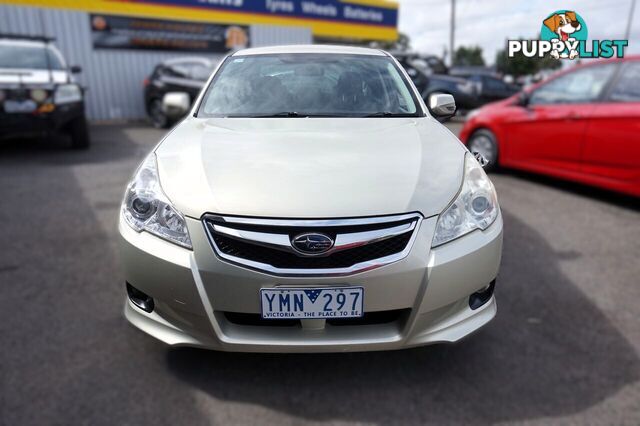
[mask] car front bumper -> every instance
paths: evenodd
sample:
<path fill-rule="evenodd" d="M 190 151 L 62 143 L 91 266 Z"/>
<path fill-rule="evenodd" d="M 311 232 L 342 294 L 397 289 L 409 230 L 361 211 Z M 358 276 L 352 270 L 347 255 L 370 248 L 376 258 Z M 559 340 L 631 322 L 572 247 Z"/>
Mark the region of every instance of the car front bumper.
<path fill-rule="evenodd" d="M 194 250 L 187 250 L 145 232 L 136 233 L 121 218 L 119 223 L 121 257 L 126 281 L 154 299 L 155 308 L 150 314 L 135 306 L 129 298 L 125 302 L 125 317 L 135 326 L 167 344 L 177 346 L 192 346 L 225 351 L 260 352 L 331 352 L 399 349 L 441 342 L 455 342 L 489 322 L 496 315 L 496 302 L 493 296 L 483 305 L 475 309 L 470 309 L 469 300 L 471 295 L 487 287 L 497 278 L 502 248 L 502 218 L 500 214 L 495 222 L 484 231 L 477 230 L 439 247 L 430 249 L 437 217 L 422 218 L 410 254 L 400 261 L 372 270 L 342 277 L 280 277 L 250 270 L 224 262 L 215 255 L 200 220 L 186 218 Z M 236 323 L 225 312 L 255 315 L 260 313 L 259 288 L 280 286 L 299 287 L 303 286 L 320 287 L 329 285 L 364 286 L 364 312 L 402 312 L 390 321 L 369 324 L 316 326 L 309 323 L 288 326 Z"/>
<path fill-rule="evenodd" d="M 46 135 L 60 130 L 77 118 L 84 116 L 84 102 L 74 102 L 69 104 L 56 105 L 54 110 L 46 113 L 12 113 L 0 112 L 0 139 L 5 139 L 19 137 L 26 137 Z"/>

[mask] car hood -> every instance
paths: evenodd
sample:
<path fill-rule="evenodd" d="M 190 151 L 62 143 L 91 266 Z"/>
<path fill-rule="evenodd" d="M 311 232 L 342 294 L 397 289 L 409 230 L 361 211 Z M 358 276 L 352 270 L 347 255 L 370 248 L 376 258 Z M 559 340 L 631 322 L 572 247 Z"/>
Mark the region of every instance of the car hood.
<path fill-rule="evenodd" d="M 49 70 L 31 69 L 18 69 L 0 68 L 0 84 L 36 84 L 63 83 L 67 82 L 69 78 L 66 71 L 57 70 L 47 71 Z"/>
<path fill-rule="evenodd" d="M 491 102 L 484 105 L 477 109 L 477 114 L 473 118 L 475 119 L 479 116 L 487 117 L 491 115 L 502 114 L 506 108 L 514 106 L 517 97 L 519 92 L 509 97 L 501 100 Z M 464 125 L 469 124 L 468 121 Z"/>
<path fill-rule="evenodd" d="M 465 150 L 452 133 L 434 119 L 426 118 L 220 118 L 214 119 L 188 118 L 175 128 L 156 149 L 161 184 L 167 196 L 183 214 L 196 218 L 207 212 L 232 215 L 291 218 L 323 218 L 383 215 L 418 211 L 427 216 L 439 214 L 455 196 L 461 185 Z"/>

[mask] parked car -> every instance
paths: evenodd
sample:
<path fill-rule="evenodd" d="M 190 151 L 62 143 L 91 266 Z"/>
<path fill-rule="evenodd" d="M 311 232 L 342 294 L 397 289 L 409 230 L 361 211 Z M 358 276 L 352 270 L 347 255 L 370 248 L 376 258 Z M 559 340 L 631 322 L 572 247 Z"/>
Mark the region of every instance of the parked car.
<path fill-rule="evenodd" d="M 399 62 L 408 64 L 428 75 L 435 74 L 449 74 L 449 69 L 442 59 L 434 55 L 421 54 L 413 52 L 409 52 L 393 51 L 395 52 L 390 52 L 392 56 L 396 58 Z"/>
<path fill-rule="evenodd" d="M 542 82 L 555 73 L 556 71 L 549 69 L 543 69 L 532 75 L 519 76 L 516 80 L 517 85 L 525 90 L 531 87 L 535 84 Z"/>
<path fill-rule="evenodd" d="M 207 58 L 201 57 L 190 57 L 169 60 L 157 65 L 149 77 L 144 80 L 144 96 L 147 113 L 154 126 L 160 128 L 167 128 L 180 118 L 167 113 L 162 107 L 163 98 L 165 94 L 173 92 L 181 92 L 187 94 L 191 103 L 195 100 L 217 63 Z"/>
<path fill-rule="evenodd" d="M 489 162 L 490 168 L 500 165 L 546 174 L 634 195 L 640 196 L 640 145 L 638 136 L 640 119 L 640 55 L 623 59 L 590 62 L 556 74 L 549 79 L 506 100 L 488 105 L 472 113 L 461 132 L 460 137 L 472 151 L 480 152 Z"/>
<path fill-rule="evenodd" d="M 415 64 L 415 54 L 401 54 L 395 53 L 394 56 L 405 70 L 420 93 L 423 99 L 427 100 L 431 94 L 449 94 L 453 95 L 458 109 L 466 109 L 473 108 L 475 104 L 471 101 L 470 97 L 473 91 L 473 87 L 466 79 L 454 77 L 442 74 L 435 74 L 431 68 L 426 69 Z"/>
<path fill-rule="evenodd" d="M 493 75 L 479 74 L 466 75 L 467 80 L 473 83 L 475 89 L 474 91 L 476 95 L 473 99 L 475 100 L 476 107 L 478 107 L 491 102 L 504 99 L 509 97 L 520 91 L 520 89 L 517 85 L 505 83 L 501 78 Z"/>
<path fill-rule="evenodd" d="M 60 51 L 55 47 L 51 38 L 0 34 L 0 138 L 31 137 L 48 137 L 57 133 L 66 133 L 70 135 L 73 148 L 80 149 L 89 147 L 89 137 L 84 106 L 84 91 L 72 75 L 81 71 L 79 66 L 68 67 Z"/>
<path fill-rule="evenodd" d="M 508 97 L 519 91 L 517 87 L 505 83 L 500 79 L 492 75 L 487 75 L 483 73 L 477 73 L 462 75 L 427 74 L 410 60 L 401 57 L 397 60 L 405 69 L 420 92 L 423 99 L 427 100 L 432 94 L 451 94 L 456 101 L 457 108 L 462 111 L 469 111 L 490 102 Z M 460 72 L 459 68 L 456 72 Z"/>
<path fill-rule="evenodd" d="M 469 79 L 445 75 L 432 75 L 427 77 L 427 83 L 423 88 L 421 92 L 422 98 L 426 100 L 431 96 L 435 94 L 450 94 L 454 97 L 458 109 L 463 112 L 479 107 L 488 101 L 481 96 L 478 85 Z"/>
<path fill-rule="evenodd" d="M 485 75 L 498 77 L 495 68 L 485 66 L 455 65 L 449 68 L 449 74 L 453 76 L 458 76 L 466 78 L 473 75 Z"/>
<path fill-rule="evenodd" d="M 450 69 L 450 74 L 456 76 L 464 78 L 472 82 L 475 88 L 475 93 L 477 94 L 476 101 L 477 105 L 480 106 L 490 102 L 507 98 L 520 91 L 521 88 L 515 84 L 508 83 L 498 74 L 490 68 L 482 67 L 466 66 L 468 67 L 454 67 Z"/>
<path fill-rule="evenodd" d="M 413 85 L 391 56 L 379 50 L 327 45 L 270 47 L 242 50 L 228 56 L 188 114 L 142 162 L 126 190 L 119 221 L 120 247 L 127 292 L 125 315 L 134 326 L 171 345 L 187 345 L 227 351 L 276 352 L 316 352 L 396 349 L 458 340 L 492 320 L 496 312 L 494 289 L 502 248 L 502 218 L 493 185 L 478 162 L 434 116 L 448 116 L 456 111 L 452 95 L 432 96 L 428 110 Z"/>

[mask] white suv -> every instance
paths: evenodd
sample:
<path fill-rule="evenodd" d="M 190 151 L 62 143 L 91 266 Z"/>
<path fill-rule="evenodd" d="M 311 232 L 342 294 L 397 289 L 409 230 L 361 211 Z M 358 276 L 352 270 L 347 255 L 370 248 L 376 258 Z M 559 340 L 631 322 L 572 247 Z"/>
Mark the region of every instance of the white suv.
<path fill-rule="evenodd" d="M 57 132 L 69 133 L 73 149 L 84 149 L 90 145 L 84 106 L 84 91 L 72 75 L 81 71 L 79 66 L 67 67 L 63 57 L 50 38 L 0 34 L 0 138 L 32 136 L 44 137 Z"/>

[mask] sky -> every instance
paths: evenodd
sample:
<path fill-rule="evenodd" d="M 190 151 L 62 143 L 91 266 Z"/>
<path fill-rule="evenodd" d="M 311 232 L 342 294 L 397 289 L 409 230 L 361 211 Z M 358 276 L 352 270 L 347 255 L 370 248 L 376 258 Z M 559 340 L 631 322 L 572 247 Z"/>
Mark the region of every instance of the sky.
<path fill-rule="evenodd" d="M 528 38 L 537 38 L 543 19 L 556 10 L 575 10 L 586 22 L 590 39 L 623 39 L 630 10 L 631 0 L 567 0 L 563 1 L 537 0 L 456 0 L 456 26 L 455 47 L 479 45 L 483 50 L 483 55 L 486 63 L 493 64 L 497 50 L 505 48 L 507 39 Z M 413 49 L 419 52 L 434 54 L 441 56 L 445 47 L 449 46 L 449 32 L 451 0 L 399 0 L 399 30 L 409 35 Z M 628 46 L 625 50 L 625 54 L 640 53 L 640 1 L 635 9 Z"/>

